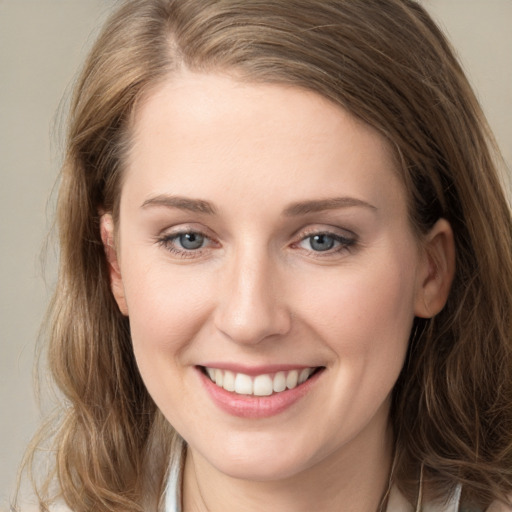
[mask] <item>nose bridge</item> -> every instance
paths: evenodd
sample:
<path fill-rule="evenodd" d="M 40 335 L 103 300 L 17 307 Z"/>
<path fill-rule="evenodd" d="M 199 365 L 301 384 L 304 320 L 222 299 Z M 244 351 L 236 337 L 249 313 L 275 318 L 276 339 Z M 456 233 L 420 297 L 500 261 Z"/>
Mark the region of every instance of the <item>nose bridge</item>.
<path fill-rule="evenodd" d="M 270 336 L 285 334 L 290 328 L 290 318 L 282 291 L 279 287 L 279 271 L 278 266 L 266 248 L 256 248 L 248 245 L 238 249 L 227 264 L 221 277 L 221 283 L 219 291 L 219 300 L 215 320 L 217 328 L 234 341 L 238 343 L 257 343 Z"/>

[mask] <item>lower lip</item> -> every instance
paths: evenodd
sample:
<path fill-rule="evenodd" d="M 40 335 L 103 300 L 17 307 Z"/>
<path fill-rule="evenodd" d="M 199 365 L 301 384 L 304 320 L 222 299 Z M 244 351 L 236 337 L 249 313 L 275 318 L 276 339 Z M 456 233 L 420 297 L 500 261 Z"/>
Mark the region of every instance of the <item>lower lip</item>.
<path fill-rule="evenodd" d="M 265 418 L 277 415 L 288 409 L 308 393 L 314 385 L 324 370 L 318 371 L 306 381 L 295 388 L 263 397 L 250 395 L 242 395 L 227 391 L 213 383 L 198 367 L 198 372 L 201 378 L 202 382 L 213 401 L 220 409 L 231 415 L 244 418 Z"/>

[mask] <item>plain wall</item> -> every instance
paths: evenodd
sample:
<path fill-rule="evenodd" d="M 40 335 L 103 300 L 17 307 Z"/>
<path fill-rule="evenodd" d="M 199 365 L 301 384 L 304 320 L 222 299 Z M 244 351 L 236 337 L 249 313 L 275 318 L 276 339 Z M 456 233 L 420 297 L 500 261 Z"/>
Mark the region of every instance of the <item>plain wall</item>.
<path fill-rule="evenodd" d="M 38 330 L 55 281 L 55 251 L 49 250 L 45 273 L 40 258 L 51 223 L 54 200 L 49 201 L 58 171 L 62 138 L 58 110 L 65 110 L 64 98 L 73 80 L 97 29 L 112 2 L 108 0 L 0 0 L 0 412 L 0 511 L 5 507 L 13 486 L 20 457 L 38 423 L 39 415 L 35 403 L 32 382 L 33 355 Z"/>
<path fill-rule="evenodd" d="M 55 280 L 54 250 L 50 250 L 45 275 L 42 269 L 40 255 L 52 220 L 53 200 L 48 202 L 58 172 L 62 135 L 58 121 L 58 108 L 73 79 L 98 26 L 112 4 L 112 0 L 0 0 L 0 336 L 0 501 L 0 507 L 5 506 L 13 485 L 18 462 L 39 418 L 33 394 L 31 373 L 37 332 Z M 425 4 L 448 33 L 478 94 L 510 169 L 512 162 L 512 12 L 512 0 L 424 0 Z"/>

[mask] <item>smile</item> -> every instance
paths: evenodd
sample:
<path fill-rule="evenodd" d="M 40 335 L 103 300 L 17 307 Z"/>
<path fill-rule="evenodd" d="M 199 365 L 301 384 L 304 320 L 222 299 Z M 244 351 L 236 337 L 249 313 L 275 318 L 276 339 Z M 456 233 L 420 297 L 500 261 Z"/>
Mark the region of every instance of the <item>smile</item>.
<path fill-rule="evenodd" d="M 205 367 L 204 372 L 214 384 L 227 391 L 240 395 L 267 396 L 293 389 L 307 381 L 319 368 L 312 367 L 285 371 L 279 371 L 273 374 L 263 374 L 254 376 L 216 368 Z"/>

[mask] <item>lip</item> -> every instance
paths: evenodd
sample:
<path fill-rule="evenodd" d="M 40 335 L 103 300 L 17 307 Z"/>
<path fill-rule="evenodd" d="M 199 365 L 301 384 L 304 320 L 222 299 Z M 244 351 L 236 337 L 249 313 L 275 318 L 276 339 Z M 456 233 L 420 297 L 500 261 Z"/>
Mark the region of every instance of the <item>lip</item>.
<path fill-rule="evenodd" d="M 199 378 L 215 405 L 225 412 L 233 416 L 254 419 L 271 417 L 279 414 L 288 409 L 310 392 L 324 371 L 324 367 L 313 374 L 308 380 L 294 388 L 267 396 L 242 395 L 227 391 L 213 383 L 203 372 L 202 367 L 196 367 Z M 263 371 L 254 367 L 243 369 L 239 366 L 229 365 L 211 365 L 215 367 L 247 374 L 253 376 L 264 373 L 306 368 L 306 366 L 265 366 Z"/>

